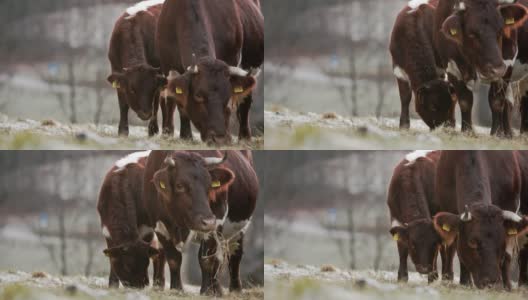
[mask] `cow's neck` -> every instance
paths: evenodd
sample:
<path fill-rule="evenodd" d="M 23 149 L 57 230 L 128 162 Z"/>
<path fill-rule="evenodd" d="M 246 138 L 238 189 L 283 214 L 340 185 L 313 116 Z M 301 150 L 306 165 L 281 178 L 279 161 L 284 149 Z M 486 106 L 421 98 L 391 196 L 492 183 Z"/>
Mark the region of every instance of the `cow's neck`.
<path fill-rule="evenodd" d="M 491 204 L 490 176 L 493 174 L 487 174 L 487 166 L 485 166 L 486 160 L 482 158 L 482 153 L 478 151 L 460 151 L 456 157 L 456 169 L 455 167 L 456 184 L 459 212 L 466 205 L 478 202 L 489 204 Z"/>
<path fill-rule="evenodd" d="M 143 64 L 147 64 L 147 61 L 145 53 L 146 46 L 144 42 L 143 37 L 140 32 L 138 27 L 134 26 L 130 33 L 128 40 L 129 45 L 123 48 L 123 67 L 131 67 Z"/>
<path fill-rule="evenodd" d="M 449 41 L 443 36 L 442 29 L 443 24 L 448 17 L 454 12 L 454 6 L 460 2 L 460 0 L 439 0 L 437 5 L 435 11 L 433 26 L 433 42 L 435 46 L 436 56 L 442 60 L 438 63 L 440 67 L 447 67 L 447 62 L 448 58 L 445 56 L 447 51 L 446 46 L 453 42 Z M 443 55 L 439 54 L 443 52 Z"/>
<path fill-rule="evenodd" d="M 415 178 L 411 178 L 408 182 L 409 183 L 405 188 L 406 193 L 408 192 L 408 198 L 404 201 L 400 201 L 400 210 L 402 213 L 401 221 L 406 222 L 411 222 L 411 221 L 424 218 L 429 219 L 431 218 L 426 199 L 426 193 L 424 190 L 424 186 L 421 182 L 417 183 Z"/>

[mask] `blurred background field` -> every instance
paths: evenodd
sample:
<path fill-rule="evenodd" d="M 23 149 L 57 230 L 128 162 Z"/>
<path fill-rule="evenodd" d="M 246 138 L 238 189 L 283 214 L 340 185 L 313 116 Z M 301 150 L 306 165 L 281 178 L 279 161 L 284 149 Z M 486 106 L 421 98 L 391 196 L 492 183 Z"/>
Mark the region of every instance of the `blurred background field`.
<path fill-rule="evenodd" d="M 107 289 L 109 269 L 108 259 L 101 253 L 106 246 L 101 230 L 99 217 L 96 210 L 96 205 L 100 187 L 105 174 L 117 160 L 131 152 L 119 151 L 0 151 L 0 163 L 3 167 L 0 173 L 0 239 L 0 299 L 15 299 L 1 297 L 9 284 L 20 283 L 33 287 L 39 287 L 39 276 L 35 277 L 34 272 L 45 272 L 43 288 L 54 288 L 61 291 L 69 284 L 75 284 L 78 278 L 79 284 L 98 289 Z M 260 200 L 245 240 L 245 254 L 241 264 L 242 279 L 245 287 L 254 288 L 257 296 L 263 281 L 263 204 Z M 189 291 L 192 295 L 202 280 L 197 258 L 197 246 L 192 244 L 185 250 L 182 271 L 183 282 L 190 286 Z M 170 279 L 167 265 L 165 278 Z M 261 165 L 257 163 L 257 171 L 260 172 Z M 54 286 L 48 286 L 46 282 L 52 282 Z"/>
<path fill-rule="evenodd" d="M 0 64 L 0 112 L 14 120 L 19 118 L 38 121 L 49 120 L 71 124 L 106 124 L 114 127 L 113 135 L 117 136 L 117 124 L 119 120 L 119 112 L 116 93 L 106 81 L 111 69 L 107 56 L 107 50 L 114 23 L 126 8 L 140 1 L 136 0 L 44 0 L 37 1 L 25 0 L 5 0 L 0 3 Z M 263 135 L 263 85 L 258 85 L 251 114 L 251 119 L 254 135 L 259 136 Z M 146 127 L 146 122 L 139 120 L 131 110 L 129 114 L 131 124 Z M 232 132 L 237 132 L 237 125 L 233 126 Z M 0 135 L 8 135 L 8 132 L 2 131 Z M 179 122 L 176 118 L 175 126 L 179 127 Z M 161 112 L 159 121 L 161 127 Z M 146 139 L 146 134 L 140 138 Z"/>

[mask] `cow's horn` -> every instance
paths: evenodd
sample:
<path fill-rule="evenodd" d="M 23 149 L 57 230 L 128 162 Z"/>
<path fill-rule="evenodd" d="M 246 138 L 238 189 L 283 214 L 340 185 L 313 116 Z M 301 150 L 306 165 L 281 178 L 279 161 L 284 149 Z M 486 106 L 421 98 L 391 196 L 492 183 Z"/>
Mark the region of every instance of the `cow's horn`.
<path fill-rule="evenodd" d="M 248 72 L 238 67 L 229 66 L 229 71 L 230 75 L 237 76 L 241 76 L 243 77 L 248 75 Z"/>
<path fill-rule="evenodd" d="M 468 205 L 465 205 L 465 209 L 464 213 L 463 213 L 460 218 L 462 220 L 460 221 L 467 222 L 471 221 L 472 217 L 471 216 L 471 212 L 470 214 Z"/>
<path fill-rule="evenodd" d="M 194 52 L 192 55 L 192 64 L 190 68 L 187 70 L 190 70 L 192 74 L 198 74 L 199 70 L 198 71 L 198 66 L 196 56 Z"/>
<path fill-rule="evenodd" d="M 214 157 L 205 157 L 204 159 L 206 166 L 210 167 L 214 167 L 218 165 L 223 163 L 227 158 L 228 154 L 228 151 L 226 151 L 225 150 L 224 155 L 222 158 Z"/>
<path fill-rule="evenodd" d="M 517 223 L 521 221 L 522 219 L 522 217 L 521 217 L 515 213 L 511 211 L 506 210 L 502 210 L 504 211 L 502 212 L 504 220 L 509 220 Z"/>
<path fill-rule="evenodd" d="M 170 155 L 166 157 L 164 161 L 164 163 L 165 163 L 170 166 L 173 167 L 175 166 L 175 162 L 173 158 Z"/>

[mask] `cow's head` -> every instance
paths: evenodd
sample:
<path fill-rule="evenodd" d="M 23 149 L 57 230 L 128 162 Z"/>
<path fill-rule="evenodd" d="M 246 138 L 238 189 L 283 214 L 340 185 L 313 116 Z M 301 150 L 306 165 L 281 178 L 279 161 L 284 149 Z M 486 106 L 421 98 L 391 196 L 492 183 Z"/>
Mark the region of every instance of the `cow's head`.
<path fill-rule="evenodd" d="M 452 116 L 454 101 L 452 97 L 452 88 L 448 82 L 444 80 L 439 79 L 428 82 L 418 89 L 416 93 L 416 108 L 419 115 L 430 128 L 436 128 L 452 118 Z"/>
<path fill-rule="evenodd" d="M 418 272 L 424 274 L 428 274 L 432 272 L 439 246 L 440 246 L 442 241 L 435 229 L 432 220 L 423 218 L 406 224 L 402 224 L 396 221 L 393 222 L 390 232 L 394 240 L 408 248 L 409 254 Z"/>
<path fill-rule="evenodd" d="M 167 156 L 163 164 L 163 168 L 154 174 L 153 182 L 161 198 L 165 209 L 176 223 L 180 226 L 188 228 L 191 230 L 203 232 L 209 232 L 216 229 L 216 218 L 210 207 L 210 202 L 216 201 L 216 194 L 227 191 L 228 187 L 232 184 L 235 176 L 231 170 L 221 165 L 227 156 L 227 151 L 224 158 L 208 157 L 203 157 L 195 153 L 177 152 Z"/>
<path fill-rule="evenodd" d="M 203 141 L 216 144 L 225 144 L 230 142 L 229 123 L 232 107 L 236 107 L 247 95 L 251 93 L 256 83 L 256 71 L 247 72 L 237 67 L 230 67 L 223 61 L 207 57 L 205 57 L 193 64 L 182 76 L 175 71 L 170 71 L 168 87 L 165 93 L 174 97 L 181 113 L 185 113 L 200 132 Z"/>
<path fill-rule="evenodd" d="M 475 285 L 479 288 L 490 287 L 500 283 L 501 279 L 501 264 L 505 255 L 507 244 L 511 243 L 515 237 L 526 232 L 528 225 L 528 220 L 519 216 L 512 212 L 503 210 L 494 205 L 482 204 L 474 204 L 470 207 L 466 206 L 465 212 L 459 215 L 443 212 L 437 214 L 434 218 L 434 222 L 435 228 L 446 244 L 451 245 L 458 236 L 457 251 L 460 260 L 471 274 Z"/>
<path fill-rule="evenodd" d="M 159 254 L 159 250 L 153 247 L 148 243 L 143 240 L 139 239 L 134 242 L 127 243 L 117 246 L 105 249 L 103 252 L 109 258 L 113 272 L 115 272 L 120 281 L 125 287 L 142 288 L 149 285 L 148 273 L 148 269 L 150 258 Z"/>
<path fill-rule="evenodd" d="M 166 85 L 167 81 L 165 77 L 159 74 L 159 69 L 145 64 L 141 64 L 128 68 L 124 68 L 122 72 L 115 72 L 108 76 L 107 80 L 120 92 L 125 94 L 129 105 L 137 114 L 142 120 L 147 120 L 152 117 L 154 105 L 158 102 L 155 101 L 156 93 L 160 88 Z"/>
<path fill-rule="evenodd" d="M 527 9 L 522 5 L 518 4 L 513 0 L 462 0 L 455 6 L 454 13 L 446 19 L 442 26 L 442 31 L 445 36 L 451 40 L 457 43 L 466 59 L 475 67 L 481 79 L 488 81 L 492 81 L 500 79 L 507 72 L 507 67 L 503 61 L 502 48 L 502 41 L 503 35 L 509 36 L 511 30 L 518 28 L 525 22 L 527 14 Z"/>

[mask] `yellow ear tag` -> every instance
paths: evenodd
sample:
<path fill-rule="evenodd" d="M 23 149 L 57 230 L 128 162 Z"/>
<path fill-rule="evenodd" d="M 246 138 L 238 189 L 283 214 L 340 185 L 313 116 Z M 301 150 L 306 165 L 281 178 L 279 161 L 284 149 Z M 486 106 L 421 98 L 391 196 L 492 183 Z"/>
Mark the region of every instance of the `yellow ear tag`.
<path fill-rule="evenodd" d="M 112 86 L 115 90 L 116 89 L 120 88 L 120 86 L 118 82 L 117 81 L 113 81 Z"/>
<path fill-rule="evenodd" d="M 241 87 L 235 87 L 234 89 L 234 93 L 238 93 L 236 94 L 241 93 L 245 90 Z"/>
<path fill-rule="evenodd" d="M 400 237 L 399 238 L 399 233 L 395 233 L 393 236 L 393 240 L 398 241 L 399 241 Z"/>
<path fill-rule="evenodd" d="M 447 224 L 443 224 L 442 227 L 443 230 L 447 232 L 450 232 L 450 226 Z"/>
<path fill-rule="evenodd" d="M 177 87 L 175 90 L 175 93 L 178 94 L 183 94 L 183 90 L 181 88 Z"/>
<path fill-rule="evenodd" d="M 512 17 L 507 19 L 506 18 L 505 23 L 507 25 L 513 25 L 515 23 L 515 19 Z"/>
<path fill-rule="evenodd" d="M 518 232 L 516 228 L 512 228 L 508 229 L 508 230 L 507 234 L 511 236 L 512 235 L 517 235 Z"/>
<path fill-rule="evenodd" d="M 161 189 L 165 189 L 166 188 L 164 182 L 160 181 L 159 186 L 160 184 Z"/>
<path fill-rule="evenodd" d="M 450 34 L 453 36 L 457 35 L 458 33 L 457 29 L 452 28 L 451 30 L 450 28 Z"/>
<path fill-rule="evenodd" d="M 213 181 L 211 185 L 211 187 L 216 188 L 221 186 L 221 185 L 220 181 Z"/>

